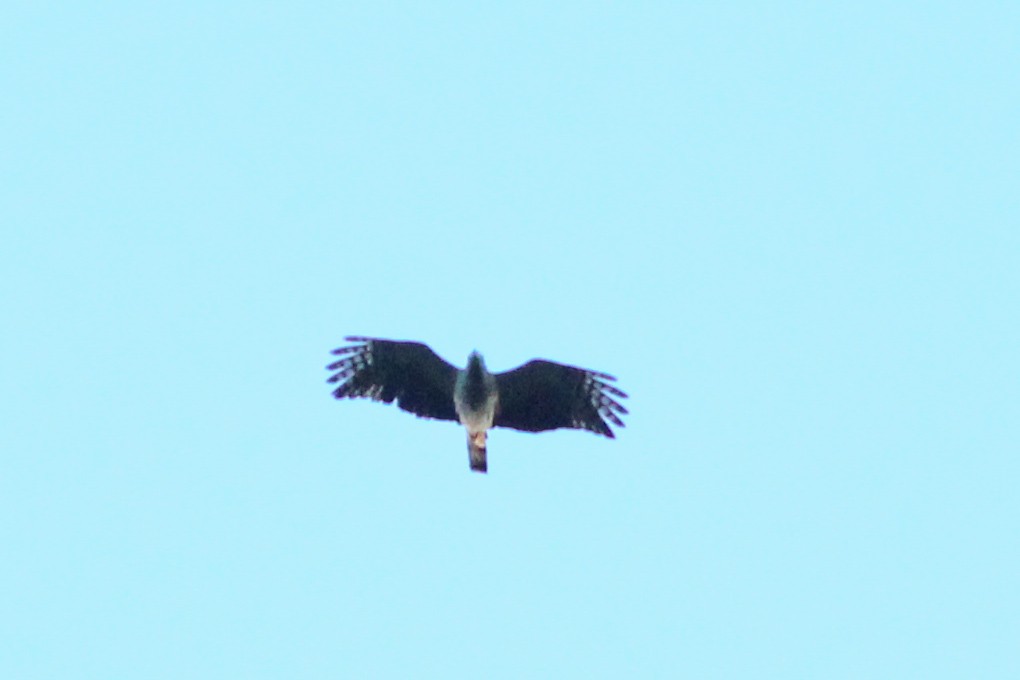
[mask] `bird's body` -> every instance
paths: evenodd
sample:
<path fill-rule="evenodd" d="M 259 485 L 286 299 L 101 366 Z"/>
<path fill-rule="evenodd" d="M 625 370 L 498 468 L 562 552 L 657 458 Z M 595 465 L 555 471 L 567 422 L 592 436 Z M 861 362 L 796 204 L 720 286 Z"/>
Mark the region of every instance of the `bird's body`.
<path fill-rule="evenodd" d="M 455 368 L 422 343 L 351 336 L 345 339 L 356 344 L 334 350 L 333 354 L 343 357 L 326 368 L 336 372 L 327 382 L 341 384 L 332 392 L 336 399 L 362 397 L 389 403 L 396 401 L 399 407 L 420 417 L 456 421 L 466 427 L 471 470 L 487 472 L 486 443 L 488 429 L 502 427 L 532 432 L 564 428 L 585 429 L 610 438 L 615 437 L 606 420 L 620 427 L 624 425 L 619 415 L 628 411 L 614 399 L 628 396 L 607 382 L 616 379 L 606 374 L 543 360 L 533 360 L 511 371 L 495 374 L 489 372 L 480 353 L 472 352 L 464 369 Z"/>
<path fill-rule="evenodd" d="M 498 389 L 495 378 L 486 368 L 481 355 L 472 351 L 465 369 L 458 372 L 453 394 L 454 405 L 459 421 L 467 430 L 468 447 L 470 466 L 473 471 L 487 472 L 487 431 L 493 427 L 498 401 Z"/>

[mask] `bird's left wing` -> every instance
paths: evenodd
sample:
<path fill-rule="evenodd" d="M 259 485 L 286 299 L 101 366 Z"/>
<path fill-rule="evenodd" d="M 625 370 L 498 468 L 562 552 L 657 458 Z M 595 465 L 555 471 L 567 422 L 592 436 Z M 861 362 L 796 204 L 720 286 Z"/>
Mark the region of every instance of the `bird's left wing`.
<path fill-rule="evenodd" d="M 625 426 L 618 414 L 628 414 L 627 410 L 616 399 L 627 397 L 626 393 L 608 383 L 616 379 L 606 374 L 543 360 L 533 360 L 513 370 L 495 375 L 499 398 L 494 425 L 525 431 L 536 432 L 561 428 L 585 429 L 610 438 L 615 437 L 606 420 L 620 427 Z"/>
<path fill-rule="evenodd" d="M 425 344 L 414 342 L 404 342 L 355 336 L 344 338 L 356 344 L 336 349 L 331 354 L 343 357 L 326 368 L 337 372 L 326 381 L 340 384 L 333 392 L 334 398 L 367 398 L 388 403 L 396 401 L 399 408 L 421 417 L 457 421 L 453 398 L 457 369 L 440 357 Z"/>

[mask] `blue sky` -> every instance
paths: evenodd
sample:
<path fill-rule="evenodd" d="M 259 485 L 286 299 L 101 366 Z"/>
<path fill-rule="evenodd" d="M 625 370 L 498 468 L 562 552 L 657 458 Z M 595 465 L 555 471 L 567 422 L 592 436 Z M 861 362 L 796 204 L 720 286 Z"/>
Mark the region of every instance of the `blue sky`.
<path fill-rule="evenodd" d="M 183 4 L 159 8 L 130 3 L 22 4 L 0 22 L 2 283 L 0 482 L 0 677 L 19 678 L 623 677 L 788 678 L 1016 677 L 1020 670 L 1018 387 L 1020 11 L 1008 3 L 785 4 L 549 3 Z M 614 442 L 572 430 L 536 435 L 499 430 L 490 435 L 488 476 L 469 473 L 462 430 L 368 402 L 334 402 L 325 383 L 328 352 L 351 333 L 425 341 L 457 365 L 475 348 L 499 371 L 538 356 L 614 373 L 630 395 L 628 425 Z"/>

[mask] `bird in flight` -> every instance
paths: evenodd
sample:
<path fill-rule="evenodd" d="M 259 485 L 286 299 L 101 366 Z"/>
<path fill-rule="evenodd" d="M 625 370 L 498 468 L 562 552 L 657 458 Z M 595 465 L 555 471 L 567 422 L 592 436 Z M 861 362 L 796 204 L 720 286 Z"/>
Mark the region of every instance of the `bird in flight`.
<path fill-rule="evenodd" d="M 341 358 L 325 367 L 334 373 L 326 382 L 339 385 L 332 391 L 335 399 L 366 398 L 387 403 L 396 402 L 398 407 L 419 417 L 459 422 L 467 429 L 467 443 L 471 471 L 487 472 L 487 431 L 496 426 L 531 432 L 538 432 L 562 428 L 584 429 L 609 438 L 616 438 L 606 421 L 623 428 L 620 416 L 629 413 L 617 400 L 628 396 L 610 383 L 616 379 L 607 374 L 544 360 L 536 359 L 504 373 L 489 373 L 479 352 L 469 354 L 466 368 L 459 369 L 444 360 L 423 343 L 351 336 L 344 339 L 353 344 L 335 349 L 331 353 Z"/>

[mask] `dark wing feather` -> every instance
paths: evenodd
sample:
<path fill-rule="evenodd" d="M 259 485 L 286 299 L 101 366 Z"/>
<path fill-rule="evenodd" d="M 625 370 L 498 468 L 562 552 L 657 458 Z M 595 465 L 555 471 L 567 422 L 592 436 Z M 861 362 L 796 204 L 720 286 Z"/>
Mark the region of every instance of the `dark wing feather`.
<path fill-rule="evenodd" d="M 425 344 L 413 342 L 402 342 L 355 336 L 349 336 L 345 340 L 358 344 L 336 349 L 331 353 L 343 358 L 327 366 L 328 370 L 337 372 L 326 381 L 340 384 L 333 392 L 334 398 L 367 398 L 388 403 L 396 401 L 399 408 L 421 417 L 457 421 L 453 398 L 457 369 L 442 359 Z"/>
<path fill-rule="evenodd" d="M 626 393 L 607 383 L 616 379 L 605 374 L 543 360 L 533 360 L 516 369 L 495 375 L 499 394 L 499 403 L 494 425 L 532 432 L 564 428 L 585 429 L 610 438 L 615 437 L 606 420 L 620 427 L 625 426 L 618 414 L 627 414 L 628 410 L 615 399 L 627 397 Z"/>

